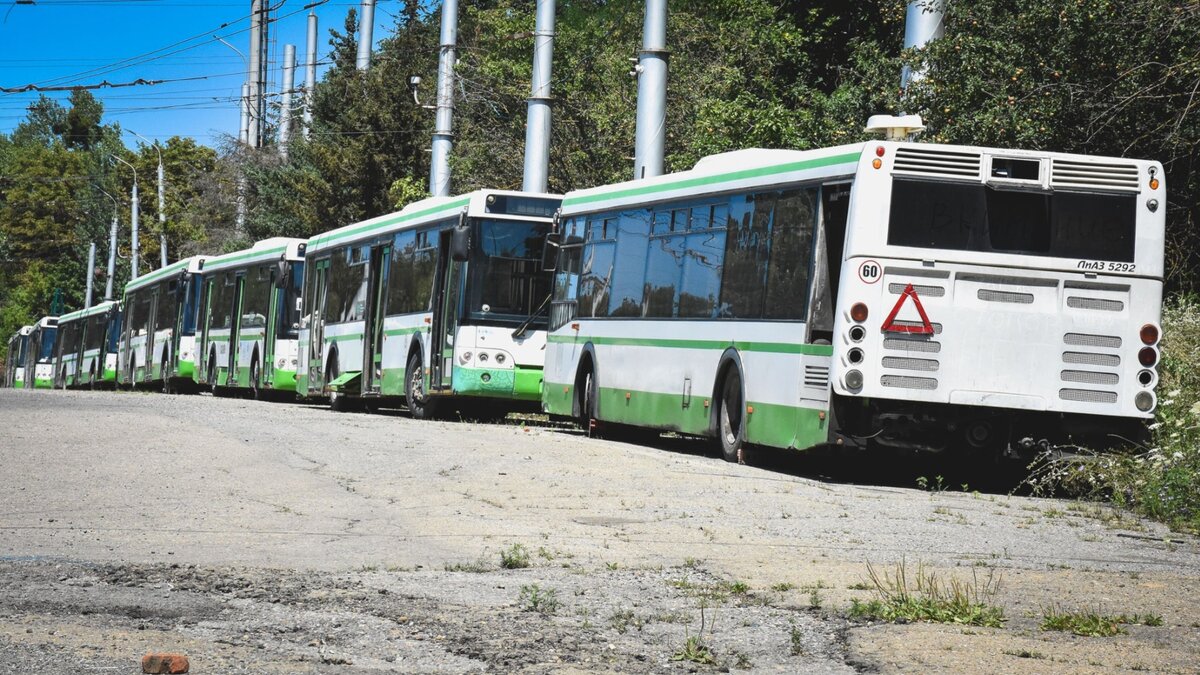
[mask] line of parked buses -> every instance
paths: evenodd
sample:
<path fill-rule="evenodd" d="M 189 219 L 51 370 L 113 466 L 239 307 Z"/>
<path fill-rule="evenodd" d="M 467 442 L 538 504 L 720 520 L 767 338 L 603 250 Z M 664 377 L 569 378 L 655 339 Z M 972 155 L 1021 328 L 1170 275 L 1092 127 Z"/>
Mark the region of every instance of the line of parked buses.
<path fill-rule="evenodd" d="M 231 254 L 191 257 L 132 280 L 119 299 L 26 326 L 10 340 L 5 384 L 17 387 L 130 387 L 327 400 L 337 410 L 405 404 L 415 418 L 430 418 L 464 410 L 481 417 L 526 408 L 578 420 L 589 428 L 644 427 L 718 439 L 725 458 L 737 461 L 745 444 L 800 449 L 829 444 L 858 448 L 1023 454 L 1067 442 L 1095 445 L 1139 437 L 1156 406 L 1166 198 L 1161 166 L 1157 162 L 1004 149 L 881 141 L 807 151 L 743 150 L 704 158 L 689 171 L 556 195 L 489 190 L 419 202 L 390 214 L 302 239 L 272 238 Z"/>

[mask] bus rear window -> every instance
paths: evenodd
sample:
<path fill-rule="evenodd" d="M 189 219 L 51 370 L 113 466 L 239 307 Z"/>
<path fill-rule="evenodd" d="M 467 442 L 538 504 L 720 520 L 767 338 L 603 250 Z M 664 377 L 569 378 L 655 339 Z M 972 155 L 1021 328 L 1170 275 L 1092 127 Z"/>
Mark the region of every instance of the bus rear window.
<path fill-rule="evenodd" d="M 1046 193 L 997 189 L 979 184 L 959 184 L 895 178 L 889 220 L 888 244 L 922 248 L 1005 253 L 1064 258 L 1132 262 L 1134 258 L 1136 195 L 1063 192 Z"/>

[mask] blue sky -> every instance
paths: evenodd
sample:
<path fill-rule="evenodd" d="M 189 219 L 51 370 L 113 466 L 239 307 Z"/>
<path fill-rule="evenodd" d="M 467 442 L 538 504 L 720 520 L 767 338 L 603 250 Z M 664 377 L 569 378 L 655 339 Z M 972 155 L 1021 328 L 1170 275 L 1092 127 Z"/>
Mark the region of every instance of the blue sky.
<path fill-rule="evenodd" d="M 243 54 L 248 53 L 250 0 L 34 0 L 35 4 L 16 4 L 11 0 L 0 0 L 0 88 L 20 87 L 30 83 L 61 85 L 196 78 L 157 85 L 93 90 L 93 94 L 105 104 L 105 122 L 114 122 L 147 138 L 163 140 L 173 135 L 190 136 L 205 145 L 215 145 L 223 134 L 238 135 L 240 87 L 246 77 L 243 57 L 214 38 L 218 35 Z M 272 30 L 270 91 L 279 91 L 284 44 L 297 46 L 297 83 L 302 85 L 308 10 L 302 9 L 310 0 L 274 0 L 278 3 Z M 360 4 L 351 0 L 331 0 L 311 10 L 318 16 L 318 62 L 325 60 L 329 50 L 329 28 L 342 29 L 347 11 Z M 8 133 L 23 119 L 25 108 L 39 96 L 38 92 L 0 95 L 0 132 Z M 375 16 L 375 44 L 389 32 L 402 5 L 398 0 L 377 0 Z M 53 92 L 46 95 L 65 101 L 70 92 Z M 123 141 L 132 148 L 139 140 L 127 133 Z M 318 65 L 318 80 L 326 67 Z"/>

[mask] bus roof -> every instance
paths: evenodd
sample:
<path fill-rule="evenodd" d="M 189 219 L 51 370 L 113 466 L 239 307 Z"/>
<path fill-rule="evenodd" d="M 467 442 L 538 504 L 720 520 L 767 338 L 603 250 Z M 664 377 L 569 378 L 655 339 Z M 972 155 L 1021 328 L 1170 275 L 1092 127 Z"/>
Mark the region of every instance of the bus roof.
<path fill-rule="evenodd" d="M 746 187 L 779 184 L 854 174 L 865 143 L 812 150 L 744 149 L 701 158 L 691 170 L 569 192 L 563 199 L 563 216 L 618 207 L 631 204 L 638 204 L 734 190 Z"/>
<path fill-rule="evenodd" d="M 59 318 L 55 316 L 44 316 L 34 324 L 34 328 L 47 328 L 56 327 L 58 324 Z"/>
<path fill-rule="evenodd" d="M 303 260 L 302 253 L 306 240 L 297 238 L 275 237 L 256 242 L 252 247 L 218 256 L 206 258 L 203 267 L 205 273 L 262 262 L 274 262 L 283 257 L 289 260 Z"/>
<path fill-rule="evenodd" d="M 113 307 L 117 305 L 117 301 L 103 301 L 91 307 L 64 314 L 59 317 L 59 324 L 87 317 L 106 312 Z"/>
<path fill-rule="evenodd" d="M 207 257 L 199 255 L 183 259 L 158 270 L 153 271 L 127 283 L 124 290 L 125 294 L 161 280 L 173 274 L 185 272 L 196 272 L 200 270 L 201 264 Z"/>
<path fill-rule="evenodd" d="M 307 249 L 309 253 L 331 247 L 373 237 L 384 233 L 404 230 L 451 217 L 466 208 L 469 216 L 492 215 L 502 217 L 510 214 L 489 212 L 487 198 L 492 197 L 517 197 L 561 201 L 561 195 L 499 190 L 478 190 L 473 192 L 451 197 L 432 197 L 410 204 L 400 211 L 346 226 L 313 236 L 308 240 Z M 523 217 L 549 220 L 553 215 L 529 215 Z"/>

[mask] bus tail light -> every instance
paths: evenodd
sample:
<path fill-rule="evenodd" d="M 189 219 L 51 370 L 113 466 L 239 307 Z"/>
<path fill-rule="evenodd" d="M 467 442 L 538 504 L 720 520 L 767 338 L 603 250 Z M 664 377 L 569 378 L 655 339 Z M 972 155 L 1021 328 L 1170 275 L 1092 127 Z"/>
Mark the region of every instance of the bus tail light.
<path fill-rule="evenodd" d="M 1149 185 L 1151 190 L 1157 190 L 1160 184 L 1157 178 L 1151 178 Z"/>
<path fill-rule="evenodd" d="M 878 158 L 876 158 L 872 161 L 872 165 L 874 169 L 880 169 L 882 166 L 882 160 Z"/>
<path fill-rule="evenodd" d="M 1159 330 L 1154 324 L 1145 324 L 1140 330 L 1139 336 L 1142 342 L 1147 345 L 1153 345 L 1159 340 Z"/>
<path fill-rule="evenodd" d="M 1154 408 L 1155 403 L 1154 396 L 1151 392 L 1146 391 L 1142 391 L 1135 395 L 1134 401 L 1137 409 L 1143 412 L 1148 412 Z"/>
<path fill-rule="evenodd" d="M 861 323 L 866 321 L 869 313 L 867 306 L 863 303 L 859 302 L 854 304 L 851 308 L 850 313 L 852 319 L 856 322 Z"/>
<path fill-rule="evenodd" d="M 1138 353 L 1138 360 L 1141 365 L 1148 368 L 1155 365 L 1157 363 L 1158 355 L 1156 350 L 1151 347 L 1143 347 Z"/>
<path fill-rule="evenodd" d="M 886 151 L 884 146 L 877 146 L 875 152 L 876 156 L 881 158 L 885 155 Z"/>

